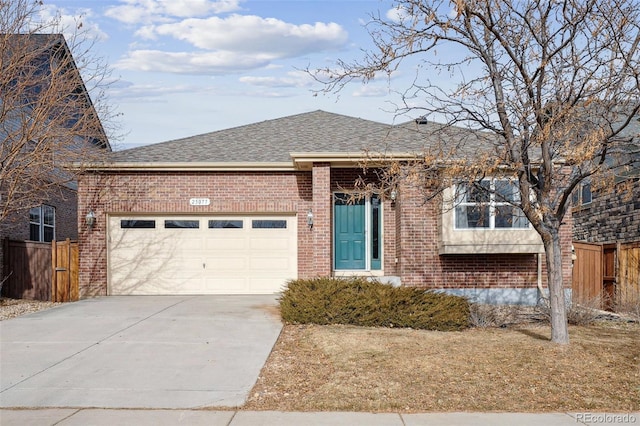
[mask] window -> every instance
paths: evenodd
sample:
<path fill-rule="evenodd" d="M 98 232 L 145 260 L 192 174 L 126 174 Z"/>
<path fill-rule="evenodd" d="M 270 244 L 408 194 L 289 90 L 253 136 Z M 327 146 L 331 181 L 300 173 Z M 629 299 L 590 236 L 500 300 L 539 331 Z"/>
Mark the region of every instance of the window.
<path fill-rule="evenodd" d="M 592 197 L 591 186 L 590 182 L 586 182 L 581 185 L 581 198 L 582 204 L 588 204 L 592 202 Z"/>
<path fill-rule="evenodd" d="M 182 228 L 195 229 L 199 228 L 199 220 L 165 220 L 165 225 L 163 227 L 173 229 Z"/>
<path fill-rule="evenodd" d="M 29 213 L 30 227 L 30 240 L 42 242 L 52 242 L 55 238 L 55 208 L 47 205 L 44 205 L 32 208 Z"/>
<path fill-rule="evenodd" d="M 243 220 L 208 220 L 208 228 L 212 229 L 216 229 L 229 228 L 239 229 L 243 228 Z"/>
<path fill-rule="evenodd" d="M 572 193 L 572 205 L 575 207 L 588 204 L 592 202 L 592 196 L 591 185 L 590 181 L 585 181 L 578 186 Z"/>
<path fill-rule="evenodd" d="M 285 229 L 287 226 L 286 220 L 252 220 L 252 229 L 265 229 L 267 228 L 272 229 Z"/>
<path fill-rule="evenodd" d="M 154 229 L 156 225 L 155 224 L 155 220 L 121 220 L 120 225 L 122 229 Z"/>
<path fill-rule="evenodd" d="M 493 180 L 483 180 L 473 185 L 463 184 L 457 186 L 457 192 L 455 208 L 455 229 L 524 229 L 529 228 L 529 223 L 521 209 L 515 206 L 520 202 L 518 183 L 503 179 L 495 179 Z"/>

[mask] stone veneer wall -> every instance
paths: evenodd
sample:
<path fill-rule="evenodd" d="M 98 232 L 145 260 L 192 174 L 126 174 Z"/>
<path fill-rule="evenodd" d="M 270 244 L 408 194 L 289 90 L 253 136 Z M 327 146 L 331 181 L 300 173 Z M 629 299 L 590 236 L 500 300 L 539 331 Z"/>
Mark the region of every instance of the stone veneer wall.
<path fill-rule="evenodd" d="M 593 193 L 592 202 L 585 205 L 574 207 L 573 214 L 574 227 L 573 232 L 573 240 L 591 243 L 614 243 L 619 242 L 623 243 L 640 241 L 640 178 L 619 183 L 609 192 Z M 626 191 L 622 186 L 631 184 L 630 191 Z"/>

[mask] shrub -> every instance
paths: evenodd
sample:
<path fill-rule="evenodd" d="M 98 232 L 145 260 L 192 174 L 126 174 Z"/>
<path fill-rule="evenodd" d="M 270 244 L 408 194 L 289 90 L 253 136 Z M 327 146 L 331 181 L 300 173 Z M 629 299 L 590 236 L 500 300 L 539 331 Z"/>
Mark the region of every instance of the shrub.
<path fill-rule="evenodd" d="M 305 324 L 346 324 L 362 326 L 401 327 L 447 331 L 465 329 L 469 324 L 469 305 L 466 299 L 456 296 L 433 292 L 411 287 L 394 287 L 362 278 L 342 279 L 332 278 L 295 279 L 289 282 L 279 301 L 283 320 L 290 323 Z"/>
<path fill-rule="evenodd" d="M 601 298 L 595 297 L 584 303 L 574 303 L 569 300 L 566 303 L 566 311 L 567 321 L 569 325 L 587 326 L 592 324 L 601 319 L 602 315 L 605 311 L 601 310 L 603 303 Z M 542 321 L 549 323 L 551 322 L 551 309 L 547 300 L 543 300 L 540 304 L 536 306 L 536 310 Z"/>

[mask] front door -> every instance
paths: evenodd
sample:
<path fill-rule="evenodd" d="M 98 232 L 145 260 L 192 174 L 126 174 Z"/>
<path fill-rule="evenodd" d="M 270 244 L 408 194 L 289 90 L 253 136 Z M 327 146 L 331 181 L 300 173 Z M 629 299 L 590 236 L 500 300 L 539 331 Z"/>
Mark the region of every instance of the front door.
<path fill-rule="evenodd" d="M 380 199 L 376 196 L 358 200 L 350 200 L 348 194 L 336 193 L 334 199 L 334 270 L 379 270 L 381 266 Z"/>

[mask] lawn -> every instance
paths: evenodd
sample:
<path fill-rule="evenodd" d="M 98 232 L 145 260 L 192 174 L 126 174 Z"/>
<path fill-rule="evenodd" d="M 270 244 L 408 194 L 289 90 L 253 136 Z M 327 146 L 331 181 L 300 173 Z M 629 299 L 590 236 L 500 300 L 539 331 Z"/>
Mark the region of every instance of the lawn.
<path fill-rule="evenodd" d="M 587 411 L 625 412 L 640 410 L 640 324 L 604 322 L 586 326 L 571 326 L 570 331 L 571 345 L 561 346 L 549 343 L 549 326 L 530 324 L 515 325 L 505 328 L 474 328 L 459 332 L 441 332 L 406 329 L 367 328 L 344 326 L 286 325 L 245 406 L 249 410 L 324 411 L 424 412 L 435 411 L 530 412 Z"/>

